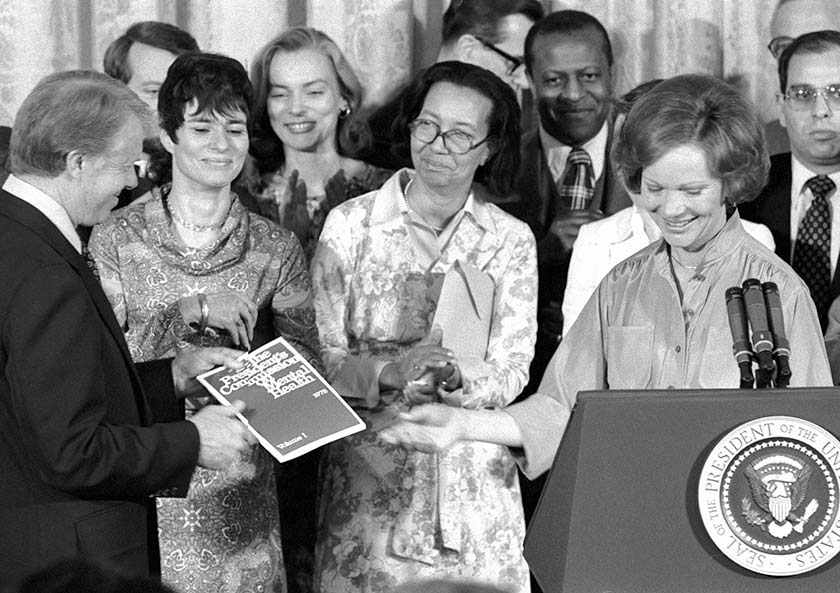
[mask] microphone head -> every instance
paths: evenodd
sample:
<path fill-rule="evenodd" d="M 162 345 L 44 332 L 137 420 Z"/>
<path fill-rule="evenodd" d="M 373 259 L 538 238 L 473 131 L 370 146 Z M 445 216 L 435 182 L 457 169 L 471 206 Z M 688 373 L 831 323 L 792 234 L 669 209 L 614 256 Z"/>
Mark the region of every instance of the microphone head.
<path fill-rule="evenodd" d="M 727 302 L 733 299 L 739 299 L 737 298 L 743 299 L 743 292 L 741 287 L 735 286 L 736 287 L 731 287 L 726 290 L 725 294 L 725 298 Z"/>

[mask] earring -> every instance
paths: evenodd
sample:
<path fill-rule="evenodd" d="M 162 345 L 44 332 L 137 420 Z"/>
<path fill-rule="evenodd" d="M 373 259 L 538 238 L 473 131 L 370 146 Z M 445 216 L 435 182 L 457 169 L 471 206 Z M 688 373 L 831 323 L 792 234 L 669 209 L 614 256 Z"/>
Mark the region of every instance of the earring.
<path fill-rule="evenodd" d="M 338 114 L 339 118 L 343 119 L 350 115 L 351 111 L 352 111 L 348 104 L 346 105 L 340 109 Z"/>

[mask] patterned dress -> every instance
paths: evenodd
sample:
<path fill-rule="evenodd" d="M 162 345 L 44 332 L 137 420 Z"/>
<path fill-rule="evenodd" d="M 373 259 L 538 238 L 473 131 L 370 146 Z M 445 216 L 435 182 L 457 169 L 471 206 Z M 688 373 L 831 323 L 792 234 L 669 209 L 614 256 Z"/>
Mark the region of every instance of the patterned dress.
<path fill-rule="evenodd" d="M 293 235 L 258 215 L 251 214 L 234 199 L 219 240 L 205 249 L 190 249 L 177 237 L 158 191 L 118 211 L 93 231 L 89 248 L 100 272 L 102 284 L 124 329 L 133 358 L 138 361 L 170 356 L 190 344 L 232 346 L 228 334 L 216 337 L 200 335 L 185 324 L 178 311 L 177 301 L 181 296 L 236 290 L 254 301 L 270 320 L 272 333 L 282 335 L 320 368 L 309 278 L 302 250 Z M 280 541 L 280 529 L 272 457 L 257 445 L 250 455 L 223 471 L 196 468 L 186 499 L 162 498 L 157 499 L 162 580 L 184 593 L 231 592 L 285 592 L 286 584 Z M 209 396 L 187 401 L 193 410 L 209 403 Z"/>
<path fill-rule="evenodd" d="M 322 451 L 320 449 L 276 467 L 278 494 L 281 505 L 281 521 L 284 527 L 284 538 L 283 547 L 289 581 L 289 593 L 311 593 L 312 587 L 313 569 L 317 514 L 315 504 L 318 488 L 318 466 Z M 240 184 L 240 199 L 247 208 L 276 222 L 282 226 L 285 207 L 291 195 L 288 179 L 279 170 L 259 176 L 254 160 L 248 159 Z M 392 172 L 366 164 L 359 172 L 344 181 L 344 195 L 342 201 L 376 190 L 391 176 Z M 309 195 L 307 199 L 307 208 L 311 223 L 306 237 L 300 238 L 308 262 L 312 258 L 327 212 L 325 196 Z M 336 174 L 327 184 L 335 184 L 339 179 Z"/>
<path fill-rule="evenodd" d="M 489 274 L 494 282 L 494 307 L 486 359 L 461 365 L 464 387 L 451 393 L 445 404 L 474 408 L 499 408 L 511 402 L 526 383 L 536 332 L 536 254 L 534 238 L 526 225 L 472 195 L 439 237 L 410 210 L 402 192 L 413 172 L 404 170 L 391 177 L 381 189 L 338 206 L 328 215 L 312 265 L 316 310 L 324 360 L 330 380 L 349 401 L 377 401 L 379 371 L 387 361 L 396 360 L 429 332 L 443 275 L 457 261 L 468 263 Z M 396 393 L 383 393 L 373 408 L 359 411 L 369 426 L 366 431 L 330 445 L 324 460 L 315 576 L 317 590 L 325 593 L 390 591 L 393 586 L 411 579 L 446 576 L 489 582 L 513 591 L 529 591 L 529 574 L 521 551 L 525 529 L 515 463 L 506 447 L 480 442 L 460 442 L 442 454 L 424 454 L 389 445 L 379 439 L 377 431 L 393 420 Z"/>

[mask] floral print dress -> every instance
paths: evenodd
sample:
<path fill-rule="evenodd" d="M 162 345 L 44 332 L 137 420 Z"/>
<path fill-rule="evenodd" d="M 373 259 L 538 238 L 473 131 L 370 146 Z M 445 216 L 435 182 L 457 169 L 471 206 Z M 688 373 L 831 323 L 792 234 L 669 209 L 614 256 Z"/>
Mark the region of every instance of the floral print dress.
<path fill-rule="evenodd" d="M 338 206 L 329 213 L 311 267 L 322 353 L 330 380 L 349 401 L 377 401 L 379 370 L 389 361 L 396 360 L 429 332 L 443 275 L 457 261 L 468 263 L 489 274 L 494 282 L 494 308 L 486 359 L 461 365 L 464 387 L 452 393 L 446 403 L 471 408 L 497 408 L 509 404 L 525 385 L 536 333 L 536 252 L 534 238 L 526 225 L 472 195 L 439 237 L 410 211 L 402 193 L 413 172 L 406 169 L 391 177 L 381 189 Z M 316 590 L 323 592 L 384 592 L 409 579 L 446 576 L 480 580 L 514 591 L 529 591 L 529 573 L 521 551 L 525 529 L 515 462 L 506 447 L 482 442 L 461 442 L 441 454 L 420 453 L 382 442 L 377 431 L 394 419 L 395 393 L 383 393 L 373 408 L 360 411 L 369 429 L 330 445 L 323 462 L 318 545 L 316 549 Z"/>
<path fill-rule="evenodd" d="M 292 234 L 258 215 L 251 214 L 234 199 L 220 239 L 205 249 L 190 249 L 175 235 L 163 200 L 157 191 L 118 211 L 93 230 L 89 247 L 94 257 L 104 289 L 124 329 L 133 360 L 141 361 L 170 356 L 191 344 L 232 346 L 229 336 L 202 336 L 185 324 L 178 311 L 178 298 L 188 295 L 236 290 L 254 301 L 262 313 L 269 313 L 273 332 L 286 338 L 320 369 L 309 277 L 301 247 Z M 280 542 L 280 523 L 272 457 L 257 445 L 249 455 L 222 472 L 197 467 L 186 498 L 157 498 L 162 580 L 182 593 L 232 592 L 285 592 L 286 580 Z M 208 403 L 209 396 L 187 401 L 192 411 Z"/>

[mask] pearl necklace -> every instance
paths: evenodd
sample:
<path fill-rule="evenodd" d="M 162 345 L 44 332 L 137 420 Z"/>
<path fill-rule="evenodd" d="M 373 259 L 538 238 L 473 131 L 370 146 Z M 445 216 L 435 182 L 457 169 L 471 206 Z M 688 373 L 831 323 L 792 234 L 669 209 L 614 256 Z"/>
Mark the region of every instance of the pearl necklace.
<path fill-rule="evenodd" d="M 412 207 L 408 197 L 408 192 L 414 179 L 409 179 L 409 180 L 404 189 L 404 198 L 407 206 L 410 212 L 414 214 L 424 222 L 428 226 L 438 235 L 442 234 L 444 230 L 444 227 L 435 226 L 429 223 L 416 211 Z"/>
<path fill-rule="evenodd" d="M 224 219 L 217 223 L 206 225 L 202 225 L 190 222 L 180 217 L 170 205 L 169 202 L 169 194 L 167 191 L 164 195 L 164 203 L 167 211 L 175 222 L 187 230 L 198 233 L 204 233 L 216 231 L 222 228 L 227 218 L 227 213 Z"/>

